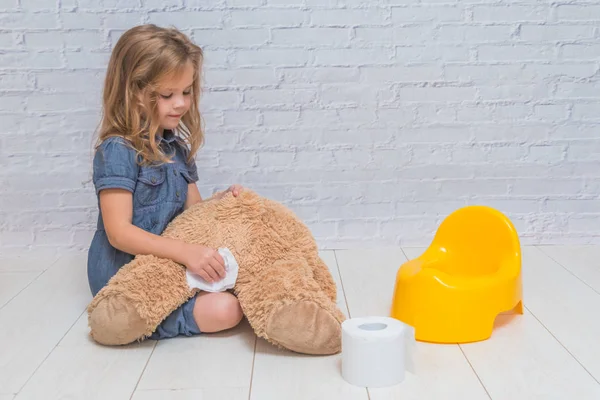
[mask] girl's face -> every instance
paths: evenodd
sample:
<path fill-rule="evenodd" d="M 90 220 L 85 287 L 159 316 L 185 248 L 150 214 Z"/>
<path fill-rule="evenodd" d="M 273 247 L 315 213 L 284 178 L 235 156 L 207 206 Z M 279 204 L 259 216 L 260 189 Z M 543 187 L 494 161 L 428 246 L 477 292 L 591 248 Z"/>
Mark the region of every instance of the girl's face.
<path fill-rule="evenodd" d="M 181 118 L 189 109 L 191 104 L 192 86 L 194 79 L 194 69 L 192 63 L 188 61 L 181 74 L 165 79 L 159 83 L 157 93 L 158 97 L 157 101 L 159 117 L 159 121 L 162 129 L 174 130 L 177 127 Z"/>

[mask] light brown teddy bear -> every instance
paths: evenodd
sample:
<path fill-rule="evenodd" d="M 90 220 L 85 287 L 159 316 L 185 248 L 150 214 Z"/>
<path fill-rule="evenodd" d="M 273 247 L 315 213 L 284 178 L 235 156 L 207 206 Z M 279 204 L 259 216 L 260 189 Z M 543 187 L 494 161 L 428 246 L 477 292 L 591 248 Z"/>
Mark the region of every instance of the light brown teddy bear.
<path fill-rule="evenodd" d="M 167 237 L 216 248 L 228 247 L 239 264 L 238 277 L 233 292 L 238 298 L 245 316 L 257 335 L 278 346 L 300 353 L 324 355 L 338 353 L 341 349 L 341 324 L 345 317 L 336 304 L 336 287 L 328 268 L 320 258 L 315 241 L 309 230 L 289 209 L 278 203 L 260 196 L 246 188 L 237 198 L 228 193 L 220 200 L 211 199 L 194 205 L 172 221 L 162 234 Z M 189 289 L 185 268 L 176 262 L 149 255 L 140 255 L 122 268 L 94 298 L 88 308 L 88 319 L 92 337 L 99 343 L 109 345 L 122 345 L 147 338 L 170 313 L 197 293 L 198 289 Z"/>

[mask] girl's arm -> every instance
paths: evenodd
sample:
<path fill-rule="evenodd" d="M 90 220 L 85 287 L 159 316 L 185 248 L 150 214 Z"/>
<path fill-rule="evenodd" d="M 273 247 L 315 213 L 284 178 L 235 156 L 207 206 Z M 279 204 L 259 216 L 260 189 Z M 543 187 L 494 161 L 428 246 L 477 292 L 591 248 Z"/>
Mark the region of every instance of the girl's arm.
<path fill-rule="evenodd" d="M 142 254 L 151 254 L 161 258 L 167 258 L 186 266 L 193 272 L 201 276 L 209 282 L 218 281 L 225 276 L 224 261 L 218 252 L 214 249 L 156 235 L 139 228 L 132 224 L 133 197 L 131 192 L 121 189 L 105 189 L 100 192 L 100 204 L 104 225 L 110 244 L 114 247 L 126 253 L 135 255 Z"/>
<path fill-rule="evenodd" d="M 195 183 L 192 183 L 188 184 L 188 192 L 186 200 L 184 207 L 186 210 L 193 205 L 203 201 L 200 194 L 199 190 L 196 184 Z"/>

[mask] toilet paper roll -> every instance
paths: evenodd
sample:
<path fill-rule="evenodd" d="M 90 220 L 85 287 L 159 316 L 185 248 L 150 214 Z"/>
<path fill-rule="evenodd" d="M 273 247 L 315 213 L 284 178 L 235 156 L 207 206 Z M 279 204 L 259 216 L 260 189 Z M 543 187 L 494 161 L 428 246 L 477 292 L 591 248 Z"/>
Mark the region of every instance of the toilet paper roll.
<path fill-rule="evenodd" d="M 398 320 L 387 317 L 366 317 L 348 319 L 342 323 L 342 377 L 352 385 L 363 387 L 383 387 L 398 384 L 404 380 L 407 360 L 410 356 L 410 344 L 414 336 L 412 328 Z"/>

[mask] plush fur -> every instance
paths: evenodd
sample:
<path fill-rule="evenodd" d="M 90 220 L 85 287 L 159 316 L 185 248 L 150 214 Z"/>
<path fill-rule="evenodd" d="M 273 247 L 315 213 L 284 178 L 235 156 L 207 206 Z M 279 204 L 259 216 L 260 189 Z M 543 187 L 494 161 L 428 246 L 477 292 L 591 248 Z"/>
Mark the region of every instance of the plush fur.
<path fill-rule="evenodd" d="M 328 268 L 319 257 L 316 244 L 308 228 L 288 209 L 276 202 L 260 196 L 246 188 L 237 198 L 228 193 L 220 200 L 211 199 L 191 207 L 172 221 L 164 232 L 164 236 L 215 248 L 228 247 L 239 264 L 238 278 L 233 293 L 238 297 L 244 314 L 257 335 L 280 347 L 307 354 L 333 354 L 341 351 L 341 322 L 346 318 L 336 305 L 336 287 Z M 165 317 L 197 293 L 187 286 L 184 267 L 170 260 L 144 254 L 123 267 L 95 297 L 88 308 L 91 335 L 99 344 L 120 345 L 147 338 Z"/>

